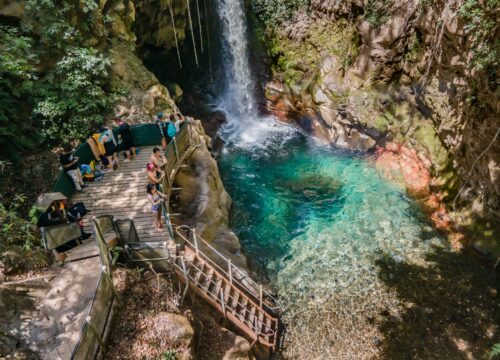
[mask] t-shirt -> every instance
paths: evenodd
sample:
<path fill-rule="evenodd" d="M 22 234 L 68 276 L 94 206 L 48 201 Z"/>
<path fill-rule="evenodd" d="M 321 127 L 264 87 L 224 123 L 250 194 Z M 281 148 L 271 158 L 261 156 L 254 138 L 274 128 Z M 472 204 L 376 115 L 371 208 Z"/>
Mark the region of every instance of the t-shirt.
<path fill-rule="evenodd" d="M 68 167 L 64 167 L 64 166 L 69 164 L 73 162 L 74 158 L 73 154 L 71 153 L 69 154 L 61 154 L 59 158 L 61 165 L 63 165 L 65 172 L 66 171 L 74 170 L 78 169 L 78 165 L 76 161 L 72 166 Z"/>
<path fill-rule="evenodd" d="M 131 133 L 129 124 L 125 122 L 124 122 L 119 126 L 118 131 L 118 133 L 121 135 L 122 139 L 125 143 L 130 142 L 132 139 L 132 135 Z"/>
<path fill-rule="evenodd" d="M 160 132 L 161 137 L 166 137 L 166 125 L 162 120 L 158 119 L 156 121 L 156 125 L 158 128 Z"/>

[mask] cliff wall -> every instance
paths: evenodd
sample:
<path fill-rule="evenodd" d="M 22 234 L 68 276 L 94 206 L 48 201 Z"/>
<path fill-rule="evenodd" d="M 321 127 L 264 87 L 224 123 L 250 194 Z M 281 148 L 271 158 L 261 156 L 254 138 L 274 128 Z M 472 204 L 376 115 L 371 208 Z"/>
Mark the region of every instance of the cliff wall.
<path fill-rule="evenodd" d="M 347 149 L 364 151 L 383 147 L 390 141 L 413 150 L 431 176 L 430 189 L 441 194 L 454 227 L 471 230 L 488 252 L 499 246 L 494 240 L 500 213 L 500 140 L 498 136 L 500 125 L 497 78 L 498 62 L 498 4 L 486 1 L 482 5 L 474 1 L 421 1 L 359 0 L 347 1 L 313 0 L 307 7 L 297 11 L 291 19 L 278 26 L 268 26 L 264 31 L 270 54 L 274 61 L 273 80 L 267 84 L 266 93 L 269 110 L 283 120 L 295 122 L 322 141 Z"/>

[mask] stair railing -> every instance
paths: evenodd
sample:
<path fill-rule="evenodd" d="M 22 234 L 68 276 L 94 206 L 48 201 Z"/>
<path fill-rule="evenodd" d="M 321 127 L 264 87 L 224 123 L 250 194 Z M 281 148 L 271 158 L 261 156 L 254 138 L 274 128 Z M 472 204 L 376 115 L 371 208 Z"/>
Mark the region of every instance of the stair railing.
<path fill-rule="evenodd" d="M 263 288 L 261 284 L 257 284 L 247 273 L 247 272 L 234 265 L 230 260 L 200 236 L 196 234 L 195 230 L 186 225 L 182 225 L 177 227 L 176 228 L 176 232 L 180 239 L 186 244 L 201 258 L 205 261 L 208 262 L 229 279 L 230 285 L 234 284 L 245 291 L 257 300 L 261 308 L 266 307 L 273 313 L 279 310 L 278 301 L 272 294 L 265 290 Z M 221 262 L 227 264 L 227 270 L 223 269 L 220 265 L 205 254 L 200 248 L 200 244 L 209 249 Z M 189 239 L 184 235 L 183 231 L 186 231 L 191 235 Z M 241 278 L 239 279 L 233 275 L 237 275 Z"/>

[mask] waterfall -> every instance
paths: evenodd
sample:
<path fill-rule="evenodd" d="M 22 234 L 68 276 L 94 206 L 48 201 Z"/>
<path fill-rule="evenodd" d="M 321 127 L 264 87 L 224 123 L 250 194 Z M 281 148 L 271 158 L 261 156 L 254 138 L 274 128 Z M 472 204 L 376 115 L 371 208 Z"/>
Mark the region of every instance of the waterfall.
<path fill-rule="evenodd" d="M 217 0 L 217 9 L 222 26 L 223 64 L 224 68 L 223 91 L 219 96 L 218 109 L 225 112 L 227 122 L 222 126 L 220 134 L 226 143 L 226 148 L 231 146 L 235 147 L 253 149 L 258 147 L 264 149 L 271 148 L 270 143 L 278 142 L 285 146 L 287 138 L 292 138 L 297 131 L 284 123 L 277 123 L 273 117 L 259 117 L 254 96 L 254 81 L 250 67 L 249 54 L 249 48 L 247 37 L 246 17 L 243 0 Z"/>
<path fill-rule="evenodd" d="M 253 91 L 253 85 L 248 57 L 248 50 L 246 20 L 245 12 L 243 4 L 243 0 L 219 0 L 217 3 L 217 9 L 223 27 L 222 32 L 223 39 L 225 77 L 224 78 L 224 90 L 220 102 L 220 107 L 227 112 L 229 121 L 237 119 L 241 121 L 246 121 L 255 115 L 255 103 Z"/>

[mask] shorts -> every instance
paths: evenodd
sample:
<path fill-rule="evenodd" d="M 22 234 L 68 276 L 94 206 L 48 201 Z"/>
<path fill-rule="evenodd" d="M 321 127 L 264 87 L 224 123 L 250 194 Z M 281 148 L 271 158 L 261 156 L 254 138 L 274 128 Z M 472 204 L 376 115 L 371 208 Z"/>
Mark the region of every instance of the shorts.
<path fill-rule="evenodd" d="M 104 145 L 106 152 L 106 156 L 110 156 L 114 155 L 115 151 L 116 151 L 116 147 L 112 141 L 108 141 L 110 142 L 106 142 Z"/>

